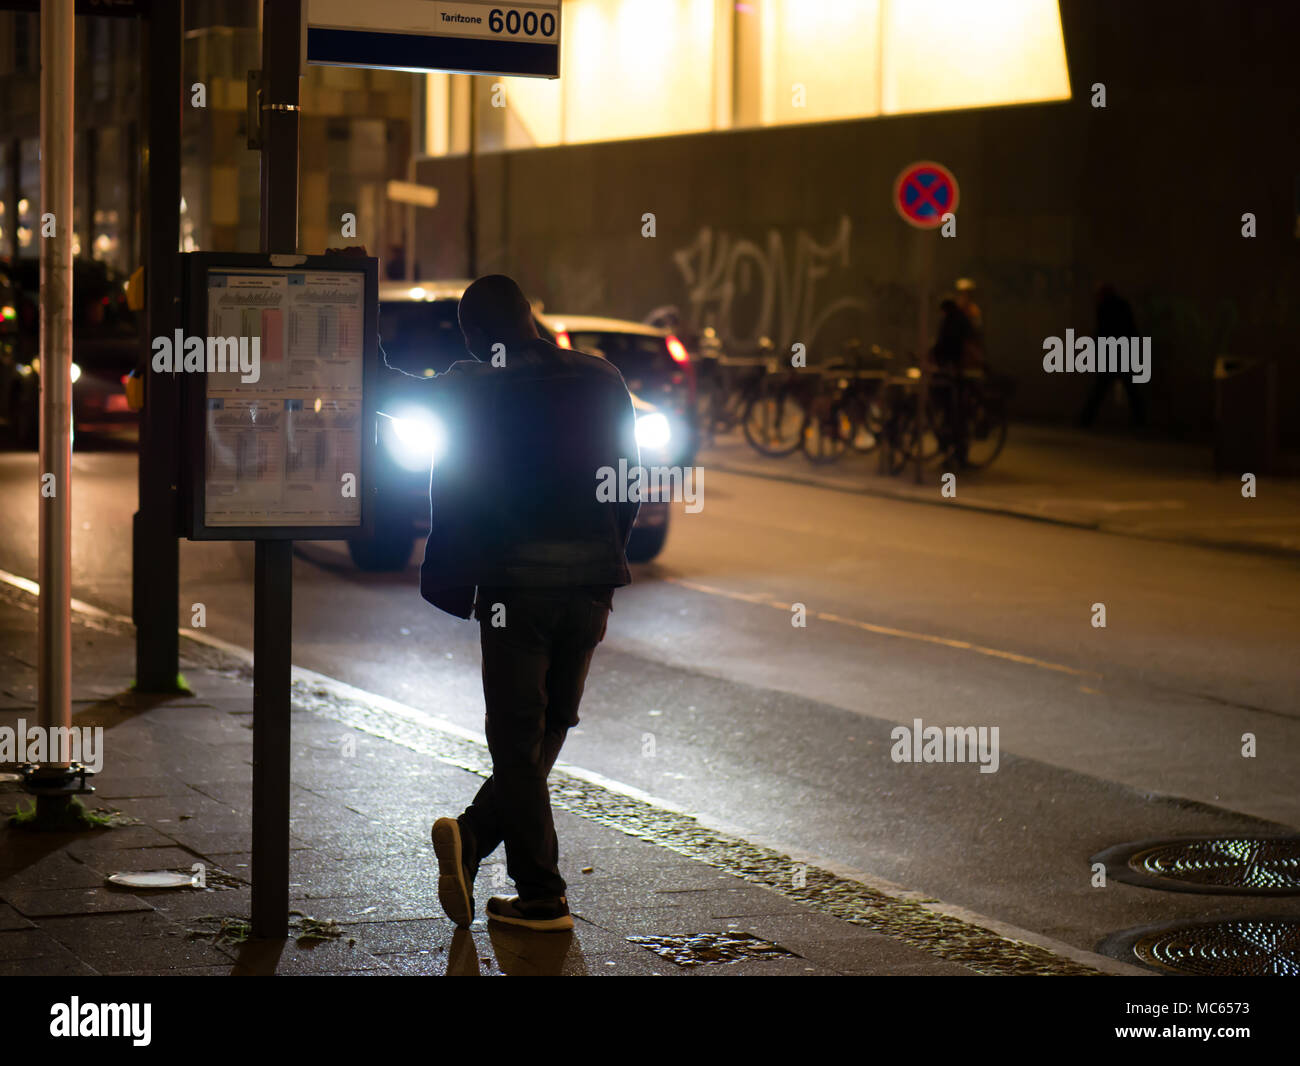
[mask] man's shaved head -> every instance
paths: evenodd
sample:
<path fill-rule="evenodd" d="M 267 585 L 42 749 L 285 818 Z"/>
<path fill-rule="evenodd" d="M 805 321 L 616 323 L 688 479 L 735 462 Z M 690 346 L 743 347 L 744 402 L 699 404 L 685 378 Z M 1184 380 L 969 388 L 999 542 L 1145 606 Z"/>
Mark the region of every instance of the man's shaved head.
<path fill-rule="evenodd" d="M 479 277 L 465 291 L 459 302 L 458 318 L 469 351 L 480 359 L 490 359 L 492 344 L 503 343 L 508 346 L 537 337 L 531 306 L 517 283 L 511 278 L 501 273 Z"/>

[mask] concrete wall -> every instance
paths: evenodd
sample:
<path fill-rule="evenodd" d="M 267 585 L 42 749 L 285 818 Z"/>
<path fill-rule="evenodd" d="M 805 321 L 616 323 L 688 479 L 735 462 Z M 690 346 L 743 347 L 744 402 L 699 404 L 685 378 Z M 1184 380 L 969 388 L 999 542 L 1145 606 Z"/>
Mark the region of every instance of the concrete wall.
<path fill-rule="evenodd" d="M 1018 379 L 1017 410 L 1022 415 L 1064 419 L 1077 413 L 1088 383 L 1041 371 L 1043 338 L 1071 327 L 1091 333 L 1093 285 L 1111 279 L 1134 304 L 1140 330 L 1153 336 L 1153 376 L 1147 387 L 1153 422 L 1174 434 L 1201 436 L 1211 423 L 1213 360 L 1219 352 L 1279 359 L 1284 429 L 1300 422 L 1296 296 L 1300 291 L 1300 79 L 1294 68 L 1300 4 L 1152 0 L 1066 0 L 1061 4 L 1074 98 L 1068 102 L 531 150 L 486 156 L 480 160 L 479 270 L 509 272 L 549 309 L 639 318 L 656 305 L 677 304 L 699 325 L 712 320 L 736 351 L 767 333 L 783 348 L 802 340 L 815 358 L 833 355 L 850 335 L 900 350 L 914 348 L 925 259 L 933 257 L 934 299 L 960 275 L 978 279 L 992 363 Z M 419 179 L 441 187 L 440 207 L 421 216 L 419 270 L 432 278 L 464 275 L 466 160 L 461 156 L 423 163 Z M 952 168 L 962 186 L 956 238 L 918 234 L 899 220 L 891 205 L 892 184 L 903 165 L 932 158 Z M 1243 240 L 1241 215 L 1249 210 L 1258 219 L 1258 237 Z M 1090 106 L 1094 82 L 1106 84 L 1106 109 Z M 643 213 L 656 214 L 657 237 L 641 237 Z"/>

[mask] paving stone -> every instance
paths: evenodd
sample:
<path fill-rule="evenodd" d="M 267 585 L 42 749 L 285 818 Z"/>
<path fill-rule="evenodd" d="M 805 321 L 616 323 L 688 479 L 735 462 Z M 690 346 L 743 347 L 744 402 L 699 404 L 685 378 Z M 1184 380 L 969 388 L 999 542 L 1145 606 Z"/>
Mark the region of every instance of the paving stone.
<path fill-rule="evenodd" d="M 39 958 L 44 955 L 56 953 L 63 946 L 46 932 L 33 926 L 27 929 L 6 931 L 0 934 L 0 961 L 8 962 Z"/>
<path fill-rule="evenodd" d="M 79 861 L 62 849 L 46 855 L 31 863 L 0 881 L 0 898 L 7 898 L 12 893 L 72 888 L 93 887 L 103 884 L 102 878 L 96 870 Z"/>
<path fill-rule="evenodd" d="M 497 958 L 486 930 L 461 931 L 440 944 L 417 952 L 385 954 L 381 957 L 387 966 L 399 973 L 408 975 L 467 976 L 503 976 L 504 972 Z"/>
<path fill-rule="evenodd" d="M 92 858 L 99 861 L 102 854 L 138 848 L 169 847 L 175 842 L 150 825 L 134 825 L 115 828 L 84 837 L 67 845 L 65 851 L 70 855 L 93 866 Z"/>
<path fill-rule="evenodd" d="M 99 976 L 97 971 L 65 949 L 60 947 L 59 952 L 37 958 L 12 961 L 0 961 L 0 976 L 31 977 L 62 976 Z"/>
<path fill-rule="evenodd" d="M 450 919 L 443 918 L 423 918 L 404 921 L 381 921 L 372 923 L 350 922 L 344 927 L 367 952 L 378 957 L 388 954 L 405 953 L 409 954 L 430 950 L 436 945 L 449 943 L 455 929 Z"/>
<path fill-rule="evenodd" d="M 351 971 L 387 968 L 385 962 L 367 952 L 357 944 L 347 945 L 345 936 L 343 940 L 334 940 L 322 942 L 310 947 L 301 947 L 290 941 L 276 963 L 275 973 L 292 975 L 347 970 Z"/>
<path fill-rule="evenodd" d="M 171 870 L 190 870 L 195 863 L 201 861 L 190 851 L 173 845 L 169 846 L 139 848 L 96 853 L 86 865 L 103 878 L 115 873 L 136 873 L 144 871 Z"/>
<path fill-rule="evenodd" d="M 231 949 L 217 946 L 206 940 L 191 939 L 186 928 L 155 912 L 101 917 L 52 918 L 41 923 L 42 929 L 100 972 L 119 972 L 171 965 L 186 966 L 223 964 L 234 958 Z"/>
<path fill-rule="evenodd" d="M 20 914 L 7 904 L 0 903 L 0 932 L 31 929 L 35 928 L 35 923 Z"/>
<path fill-rule="evenodd" d="M 291 895 L 290 908 L 320 918 L 330 918 L 345 924 L 352 921 L 401 921 L 433 918 L 442 913 L 436 899 L 436 887 L 427 898 L 415 899 L 392 898 L 386 895 L 381 898 L 367 896 L 355 897 L 307 897 Z"/>
<path fill-rule="evenodd" d="M 177 778 L 168 776 L 113 776 L 105 772 L 92 778 L 95 788 L 94 798 L 98 803 L 112 800 L 142 798 L 154 798 L 186 795 L 194 790 Z"/>
<path fill-rule="evenodd" d="M 152 892 L 146 897 L 159 913 L 180 924 L 189 927 L 195 919 L 210 916 L 238 916 L 251 914 L 251 889 L 246 887 L 238 889 L 212 889 L 208 890 L 184 889 Z"/>
<path fill-rule="evenodd" d="M 92 914 L 109 914 L 150 911 L 154 910 L 149 904 L 128 892 L 100 887 L 75 889 L 6 893 L 5 898 L 16 910 L 30 918 Z"/>
<path fill-rule="evenodd" d="M 200 826 L 196 827 L 193 822 L 185 822 L 170 831 L 169 836 L 174 842 L 209 859 L 218 854 L 251 851 L 251 826 L 238 831 L 222 830 L 207 830 Z M 295 847 L 291 841 L 291 850 Z"/>

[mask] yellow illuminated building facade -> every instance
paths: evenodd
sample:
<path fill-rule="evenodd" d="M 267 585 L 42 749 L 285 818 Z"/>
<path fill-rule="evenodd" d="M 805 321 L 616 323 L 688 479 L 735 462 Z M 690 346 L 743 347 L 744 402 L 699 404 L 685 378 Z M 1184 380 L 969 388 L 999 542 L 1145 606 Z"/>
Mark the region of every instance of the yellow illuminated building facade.
<path fill-rule="evenodd" d="M 467 104 L 473 92 L 479 119 L 479 149 L 492 151 L 1051 101 L 1071 98 L 1058 0 L 566 0 L 563 10 L 560 80 L 429 75 L 425 113 L 427 150 L 431 155 L 458 154 L 468 146 Z"/>

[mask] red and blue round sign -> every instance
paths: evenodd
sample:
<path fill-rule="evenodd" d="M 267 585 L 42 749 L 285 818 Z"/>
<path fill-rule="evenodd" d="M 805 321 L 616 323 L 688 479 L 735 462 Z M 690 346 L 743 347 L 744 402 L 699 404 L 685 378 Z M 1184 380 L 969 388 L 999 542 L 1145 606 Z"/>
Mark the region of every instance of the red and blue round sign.
<path fill-rule="evenodd" d="M 934 162 L 924 161 L 910 164 L 899 174 L 894 187 L 894 205 L 904 220 L 915 227 L 926 229 L 936 228 L 941 225 L 945 214 L 956 211 L 959 195 L 958 183 L 952 173 L 946 167 Z"/>

